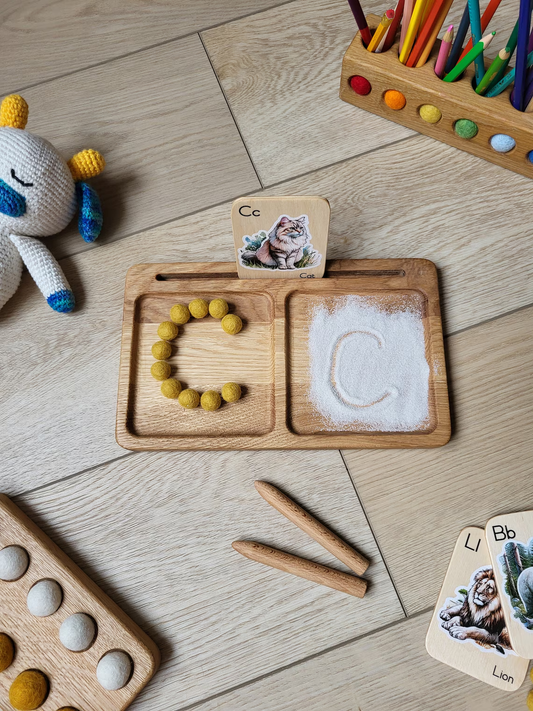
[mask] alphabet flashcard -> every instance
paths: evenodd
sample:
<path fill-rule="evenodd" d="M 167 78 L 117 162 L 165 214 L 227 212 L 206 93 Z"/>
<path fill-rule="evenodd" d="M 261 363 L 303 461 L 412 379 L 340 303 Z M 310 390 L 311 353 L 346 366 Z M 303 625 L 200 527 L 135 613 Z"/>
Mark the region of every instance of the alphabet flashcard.
<path fill-rule="evenodd" d="M 426 640 L 426 649 L 432 657 L 480 680 L 504 690 L 513 691 L 521 686 L 528 669 L 528 660 L 519 656 L 511 644 L 503 611 L 502 600 L 489 554 L 484 530 L 477 527 L 466 527 L 459 535 L 431 621 Z"/>

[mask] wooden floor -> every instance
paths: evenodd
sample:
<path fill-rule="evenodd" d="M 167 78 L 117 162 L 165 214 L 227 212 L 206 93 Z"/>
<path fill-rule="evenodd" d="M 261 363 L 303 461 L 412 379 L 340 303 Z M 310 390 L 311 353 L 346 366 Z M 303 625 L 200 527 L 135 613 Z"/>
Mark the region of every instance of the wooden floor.
<path fill-rule="evenodd" d="M 51 312 L 27 274 L 17 294 L 0 313 L 0 486 L 155 639 L 163 652 L 163 668 L 131 708 L 149 711 L 196 709 L 203 711 L 451 711 L 524 709 L 529 683 L 509 696 L 433 661 L 424 651 L 423 636 L 459 529 L 503 512 L 533 507 L 533 242 L 530 237 L 533 182 L 340 102 L 337 96 L 341 57 L 355 30 L 346 0 L 111 0 L 5 0 L 0 7 L 1 93 L 21 92 L 30 104 L 29 130 L 47 137 L 67 156 L 89 145 L 104 152 L 109 168 L 93 182 L 103 197 L 105 227 L 100 241 L 88 247 L 72 228 L 48 241 L 76 292 L 79 308 L 69 317 Z M 440 273 L 454 421 L 452 442 L 441 450 L 292 452 L 128 453 L 114 442 L 114 428 L 123 290 L 126 269 L 138 262 L 233 260 L 230 207 L 233 198 L 248 194 L 319 194 L 331 200 L 330 258 L 424 257 L 436 262 Z M 331 565 L 334 559 L 265 504 L 252 487 L 256 477 L 277 483 L 371 558 L 369 595 L 361 601 L 243 560 L 230 547 L 233 539 L 251 537 Z M 515 20 L 515 5 L 505 2 L 497 28 L 507 36 Z M 367 10 L 384 11 L 383 3 L 371 0 Z"/>

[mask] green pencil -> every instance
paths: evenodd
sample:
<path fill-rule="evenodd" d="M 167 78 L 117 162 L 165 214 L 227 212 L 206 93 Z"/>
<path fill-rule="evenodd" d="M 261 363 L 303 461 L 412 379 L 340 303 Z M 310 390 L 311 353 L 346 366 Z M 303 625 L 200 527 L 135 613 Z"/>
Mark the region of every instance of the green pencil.
<path fill-rule="evenodd" d="M 496 86 L 496 85 L 504 76 L 510 60 L 514 53 L 517 45 L 518 27 L 518 21 L 517 21 L 506 45 L 505 50 L 509 52 L 509 57 L 500 68 L 496 76 L 489 85 L 488 90 L 490 90 Z"/>
<path fill-rule="evenodd" d="M 507 49 L 502 49 L 495 58 L 485 73 L 481 81 L 475 90 L 477 94 L 484 94 L 487 90 L 489 85 L 497 75 L 502 67 L 510 57 L 510 53 Z"/>
<path fill-rule="evenodd" d="M 492 32 L 491 34 L 487 35 L 477 42 L 467 55 L 444 77 L 443 81 L 448 82 L 452 82 L 460 76 L 465 70 L 490 44 L 496 33 L 497 32 Z"/>

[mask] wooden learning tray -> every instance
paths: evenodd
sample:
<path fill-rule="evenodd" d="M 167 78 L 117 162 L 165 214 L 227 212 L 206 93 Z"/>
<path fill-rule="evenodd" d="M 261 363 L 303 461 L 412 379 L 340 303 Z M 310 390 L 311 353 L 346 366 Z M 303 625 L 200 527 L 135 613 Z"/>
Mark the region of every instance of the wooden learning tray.
<path fill-rule="evenodd" d="M 126 280 L 116 433 L 118 444 L 130 450 L 306 449 L 434 447 L 444 445 L 450 438 L 450 419 L 436 266 L 430 261 L 420 259 L 342 260 L 328 262 L 325 279 L 270 279 L 238 280 L 234 263 L 144 264 L 130 268 Z M 426 360 L 429 366 L 429 421 L 423 429 L 407 432 L 383 432 L 358 430 L 326 431 L 307 395 L 309 384 L 307 338 L 311 306 L 329 299 L 349 295 L 377 295 L 393 301 L 409 299 L 419 308 L 423 318 Z M 209 299 L 223 297 L 244 322 L 244 329 L 236 336 L 226 335 L 215 318 L 193 319 L 181 328 L 169 360 L 176 378 L 186 386 L 201 391 L 220 390 L 224 383 L 233 381 L 243 385 L 243 398 L 216 411 L 186 410 L 160 393 L 160 384 L 151 377 L 151 347 L 157 340 L 158 324 L 169 319 L 170 308 L 176 303 L 188 303 L 195 298 Z"/>
<path fill-rule="evenodd" d="M 12 708 L 8 700 L 11 684 L 20 673 L 26 670 L 40 670 L 49 680 L 49 694 L 39 710 L 50 711 L 70 707 L 83 711 L 121 711 L 127 708 L 151 678 L 159 666 L 160 653 L 153 641 L 25 515 L 8 497 L 0 494 L 0 549 L 9 546 L 19 546 L 25 549 L 29 557 L 29 565 L 22 577 L 13 581 L 0 580 L 1 632 L 10 636 L 15 645 L 14 662 L 0 674 L 0 707 L 3 711 Z M 133 673 L 126 685 L 115 691 L 105 690 L 97 680 L 96 671 L 99 660 L 109 651 L 124 650 L 133 661 Z M 63 646 L 59 637 L 60 626 L 68 616 L 82 612 L 88 614 L 96 623 L 97 632 L 94 642 L 86 651 L 74 652 Z M 62 587 L 63 599 L 57 611 L 44 618 L 31 615 L 27 605 L 27 594 L 34 584 L 43 580 L 54 580 Z"/>

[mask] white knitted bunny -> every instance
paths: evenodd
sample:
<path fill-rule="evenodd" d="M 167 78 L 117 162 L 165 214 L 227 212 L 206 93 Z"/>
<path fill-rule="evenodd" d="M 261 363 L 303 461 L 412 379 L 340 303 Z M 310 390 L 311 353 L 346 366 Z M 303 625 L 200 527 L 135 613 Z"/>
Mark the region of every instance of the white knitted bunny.
<path fill-rule="evenodd" d="M 53 235 L 65 228 L 74 216 L 77 201 L 80 211 L 78 225 L 84 241 L 93 242 L 99 234 L 103 223 L 99 199 L 94 190 L 82 181 L 99 174 L 105 166 L 104 158 L 96 151 L 88 149 L 77 154 L 67 163 L 49 142 L 24 130 L 28 116 L 28 107 L 23 98 L 17 95 L 10 95 L 3 100 L 0 109 L 0 309 L 13 296 L 19 285 L 24 263 L 51 307 L 58 312 L 71 312 L 74 307 L 74 296 L 60 266 L 47 248 L 36 238 Z"/>

